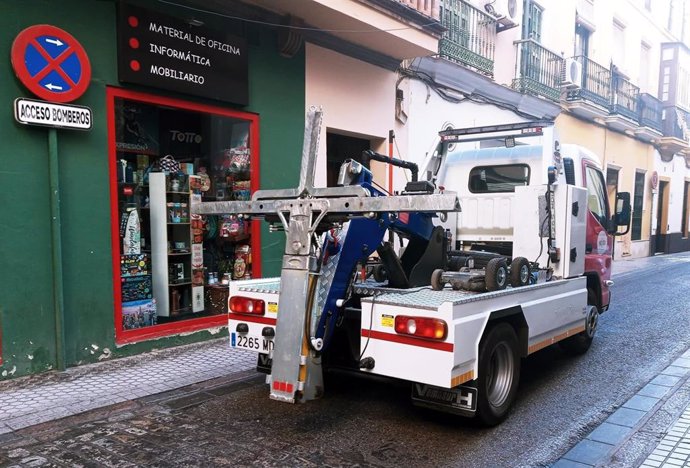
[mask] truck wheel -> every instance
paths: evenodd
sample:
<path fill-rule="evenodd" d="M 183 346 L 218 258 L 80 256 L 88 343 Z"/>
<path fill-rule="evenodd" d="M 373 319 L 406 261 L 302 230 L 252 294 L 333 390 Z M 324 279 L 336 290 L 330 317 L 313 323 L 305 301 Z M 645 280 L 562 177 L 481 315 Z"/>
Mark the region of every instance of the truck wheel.
<path fill-rule="evenodd" d="M 530 280 L 530 267 L 529 262 L 526 258 L 522 257 L 515 257 L 511 263 L 510 268 L 510 280 L 511 286 L 516 287 L 524 286 L 529 284 Z"/>
<path fill-rule="evenodd" d="M 479 348 L 478 377 L 476 381 L 478 393 L 477 398 L 477 411 L 476 416 L 481 424 L 488 426 L 495 426 L 504 420 L 516 396 L 520 373 L 520 359 L 518 351 L 518 341 L 514 329 L 507 323 L 500 323 L 488 331 L 481 343 Z"/>
<path fill-rule="evenodd" d="M 502 258 L 492 258 L 487 264 L 485 271 L 485 282 L 487 291 L 493 291 L 505 289 L 508 281 L 508 270 L 506 261 Z"/>
<path fill-rule="evenodd" d="M 445 270 L 439 269 L 435 269 L 432 273 L 431 277 L 430 284 L 433 290 L 439 291 L 444 289 L 446 283 L 442 280 L 442 276 Z"/>
<path fill-rule="evenodd" d="M 580 355 L 585 353 L 590 347 L 594 337 L 598 324 L 599 311 L 596 306 L 590 304 L 588 307 L 588 311 L 585 326 L 585 330 L 573 336 L 559 342 L 559 346 L 567 353 L 573 355 Z"/>

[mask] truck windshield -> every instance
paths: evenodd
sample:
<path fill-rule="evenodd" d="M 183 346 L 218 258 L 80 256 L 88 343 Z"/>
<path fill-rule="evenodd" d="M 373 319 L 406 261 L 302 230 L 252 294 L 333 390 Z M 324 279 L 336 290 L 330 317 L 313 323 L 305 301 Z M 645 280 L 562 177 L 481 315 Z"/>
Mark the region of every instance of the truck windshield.
<path fill-rule="evenodd" d="M 514 192 L 516 186 L 524 186 L 529 184 L 530 170 L 529 166 L 525 164 L 512 164 L 508 165 L 484 166 L 474 167 L 470 172 L 468 186 L 471 193 L 489 193 Z"/>

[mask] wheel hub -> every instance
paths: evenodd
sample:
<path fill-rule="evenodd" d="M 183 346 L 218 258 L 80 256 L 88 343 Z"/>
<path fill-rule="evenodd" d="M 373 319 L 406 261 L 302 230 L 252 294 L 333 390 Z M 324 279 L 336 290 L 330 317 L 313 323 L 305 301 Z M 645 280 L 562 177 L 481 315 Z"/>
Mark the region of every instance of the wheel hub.
<path fill-rule="evenodd" d="M 595 334 L 598 323 L 599 314 L 597 308 L 593 306 L 589 306 L 589 308 L 586 320 L 585 329 L 586 334 L 589 338 L 593 338 L 594 334 Z"/>
<path fill-rule="evenodd" d="M 499 268 L 496 274 L 496 283 L 501 287 L 505 284 L 507 276 L 506 271 L 504 268 Z"/>
<path fill-rule="evenodd" d="M 513 383 L 514 368 L 515 364 L 512 352 L 506 343 L 499 343 L 494 349 L 490 358 L 489 369 L 487 383 L 487 394 L 490 404 L 495 407 L 499 407 L 504 404 L 507 399 Z"/>
<path fill-rule="evenodd" d="M 526 264 L 520 270 L 520 278 L 521 284 L 527 284 L 529 276 L 529 268 Z"/>

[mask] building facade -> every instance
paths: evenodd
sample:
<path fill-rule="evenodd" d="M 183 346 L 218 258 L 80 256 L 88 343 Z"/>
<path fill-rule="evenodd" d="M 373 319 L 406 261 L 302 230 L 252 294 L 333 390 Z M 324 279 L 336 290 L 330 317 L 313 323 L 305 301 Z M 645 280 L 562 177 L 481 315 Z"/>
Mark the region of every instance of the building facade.
<path fill-rule="evenodd" d="M 0 256 L 6 263 L 0 283 L 0 379 L 57 369 L 215 337 L 226 333 L 227 280 L 279 274 L 283 247 L 283 235 L 271 233 L 258 222 L 230 216 L 200 218 L 189 213 L 192 202 L 249 198 L 254 190 L 297 187 L 306 107 L 319 104 L 325 110 L 319 179 L 327 181 L 327 147 L 337 160 L 362 145 L 379 150 L 394 121 L 394 113 L 381 110 L 395 102 L 395 71 L 401 59 L 434 53 L 440 36 L 437 5 L 411 5 L 393 0 L 280 2 L 249 0 L 245 2 L 133 0 L 129 2 L 68 0 L 55 9 L 53 1 L 4 2 L 0 48 L 8 60 L 0 84 L 0 96 L 6 110 L 0 118 L 2 180 L 5 190 L 0 212 L 3 222 Z M 51 122 L 37 127 L 35 110 L 51 104 L 89 114 L 89 130 L 68 129 Z M 86 84 L 84 93 L 70 97 L 60 93 Z"/>
<path fill-rule="evenodd" d="M 562 108 L 556 122 L 562 142 L 581 144 L 599 155 L 605 167 L 610 198 L 614 201 L 616 192 L 629 191 L 633 202 L 633 219 L 630 233 L 617 237 L 615 255 L 636 257 L 687 250 L 688 207 L 686 183 L 689 174 L 685 156 L 688 140 L 684 126 L 686 112 L 683 59 L 687 49 L 683 44 L 686 18 L 690 12 L 685 1 L 621 0 L 610 1 L 586 0 L 523 0 L 469 1 L 443 2 L 451 10 L 442 21 L 448 28 L 441 51 L 448 51 L 457 62 L 519 92 L 549 100 Z M 484 13 L 489 13 L 495 20 L 491 28 Z"/>
<path fill-rule="evenodd" d="M 3 197 L 0 257 L 7 261 L 0 284 L 0 378 L 10 378 L 209 338 L 226 333 L 227 280 L 279 274 L 284 238 L 256 222 L 232 216 L 200 218 L 190 215 L 190 205 L 199 201 L 248 199 L 254 190 L 297 187 L 306 109 L 318 105 L 324 112 L 317 162 L 317 185 L 334 185 L 340 163 L 369 149 L 419 163 L 435 148 L 439 129 L 538 119 L 555 120 L 563 142 L 580 144 L 599 154 L 605 164 L 609 194 L 628 190 L 633 196 L 633 223 L 629 234 L 618 238 L 616 257 L 688 250 L 690 133 L 688 129 L 690 55 L 684 40 L 685 1 L 677 0 L 312 0 L 299 2 L 196 0 L 162 1 L 66 0 L 58 11 L 46 0 L 9 3 L 3 11 L 0 48 L 10 60 L 0 83 L 0 96 L 8 110 L 0 119 Z M 89 130 L 81 131 L 29 124 L 36 89 L 49 89 L 43 100 L 90 108 Z M 377 184 L 391 191 L 404 187 L 406 171 L 372 163 Z M 60 35 L 39 25 L 50 25 L 68 33 L 70 52 L 83 45 L 89 66 L 77 52 L 61 55 Z M 84 94 L 61 101 L 60 87 L 70 88 L 86 76 L 90 70 Z"/>

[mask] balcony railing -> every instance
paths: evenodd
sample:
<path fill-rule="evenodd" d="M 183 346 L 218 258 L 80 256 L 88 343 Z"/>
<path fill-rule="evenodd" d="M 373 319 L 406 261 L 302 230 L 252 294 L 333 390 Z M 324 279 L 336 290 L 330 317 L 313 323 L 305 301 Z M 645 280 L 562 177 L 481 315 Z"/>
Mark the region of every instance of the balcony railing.
<path fill-rule="evenodd" d="M 442 57 L 475 69 L 482 73 L 493 76 L 494 66 L 494 58 L 496 35 L 496 22 L 493 17 L 462 0 L 443 0 L 440 10 L 440 21 L 447 30 L 439 42 L 439 53 Z"/>
<path fill-rule="evenodd" d="M 638 98 L 639 120 L 640 126 L 652 128 L 658 131 L 662 131 L 662 104 L 657 98 L 647 93 L 641 93 Z"/>
<path fill-rule="evenodd" d="M 690 113 L 676 106 L 669 106 L 663 108 L 663 135 L 669 137 L 674 137 L 686 142 L 690 142 Z"/>
<path fill-rule="evenodd" d="M 522 93 L 534 94 L 543 96 L 554 101 L 560 101 L 560 89 L 563 60 L 561 56 L 547 49 L 532 39 L 515 41 L 517 47 L 516 77 L 513 81 L 512 87 Z"/>
<path fill-rule="evenodd" d="M 437 20 L 439 19 L 439 0 L 397 0 L 398 2 L 408 6 L 412 8 L 425 15 Z"/>
<path fill-rule="evenodd" d="M 660 122 L 661 104 L 656 98 L 648 94 L 640 95 L 639 88 L 621 75 L 597 63 L 585 56 L 577 56 L 572 58 L 582 65 L 582 80 L 578 89 L 568 90 L 566 97 L 566 101 L 587 101 L 605 108 L 609 113 L 621 115 L 643 125 L 659 130 Z"/>
<path fill-rule="evenodd" d="M 582 65 L 582 79 L 581 88 L 569 91 L 566 96 L 566 100 L 570 101 L 585 100 L 595 103 L 603 107 L 609 108 L 611 101 L 611 74 L 610 70 L 584 56 L 577 56 L 573 58 Z"/>
<path fill-rule="evenodd" d="M 639 88 L 623 77 L 614 73 L 612 82 L 613 90 L 613 99 L 610 112 L 622 115 L 632 120 L 638 120 L 638 105 Z"/>

